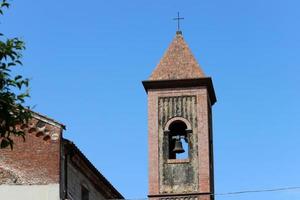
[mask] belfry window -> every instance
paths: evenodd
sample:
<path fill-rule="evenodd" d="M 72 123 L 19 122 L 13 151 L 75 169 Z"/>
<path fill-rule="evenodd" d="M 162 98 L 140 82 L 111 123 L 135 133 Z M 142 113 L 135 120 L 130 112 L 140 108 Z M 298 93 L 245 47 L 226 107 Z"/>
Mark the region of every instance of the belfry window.
<path fill-rule="evenodd" d="M 168 159 L 185 159 L 189 158 L 189 143 L 188 138 L 187 125 L 182 121 L 178 120 L 171 123 L 169 127 L 169 136 L 168 134 L 169 150 Z"/>

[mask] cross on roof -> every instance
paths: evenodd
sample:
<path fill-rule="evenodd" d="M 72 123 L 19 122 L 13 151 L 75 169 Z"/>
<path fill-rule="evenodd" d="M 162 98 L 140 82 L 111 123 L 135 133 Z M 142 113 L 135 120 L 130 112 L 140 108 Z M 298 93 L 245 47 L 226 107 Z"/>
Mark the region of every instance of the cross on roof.
<path fill-rule="evenodd" d="M 173 20 L 177 20 L 177 31 L 180 32 L 180 20 L 183 20 L 185 18 L 181 17 L 180 16 L 179 11 L 176 18 L 173 18 Z"/>

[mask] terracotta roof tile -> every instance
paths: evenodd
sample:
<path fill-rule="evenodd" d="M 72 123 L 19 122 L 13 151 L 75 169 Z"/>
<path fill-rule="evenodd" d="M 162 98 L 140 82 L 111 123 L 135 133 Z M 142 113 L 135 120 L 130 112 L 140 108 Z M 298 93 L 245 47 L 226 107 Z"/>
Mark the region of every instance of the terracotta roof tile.
<path fill-rule="evenodd" d="M 205 77 L 205 75 L 189 48 L 187 44 L 184 40 L 182 34 L 178 33 L 177 32 L 176 36 L 165 53 L 163 57 L 158 64 L 152 74 L 149 78 L 149 80 L 169 80 L 188 79 L 201 78 Z"/>

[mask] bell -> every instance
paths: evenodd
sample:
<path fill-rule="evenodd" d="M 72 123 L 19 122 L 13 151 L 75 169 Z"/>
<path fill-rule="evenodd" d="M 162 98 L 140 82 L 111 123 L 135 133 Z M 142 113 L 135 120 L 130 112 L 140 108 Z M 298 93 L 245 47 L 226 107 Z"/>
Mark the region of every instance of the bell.
<path fill-rule="evenodd" d="M 182 143 L 180 139 L 176 139 L 175 142 L 175 146 L 173 150 L 174 153 L 184 153 L 185 151 L 183 148 Z"/>

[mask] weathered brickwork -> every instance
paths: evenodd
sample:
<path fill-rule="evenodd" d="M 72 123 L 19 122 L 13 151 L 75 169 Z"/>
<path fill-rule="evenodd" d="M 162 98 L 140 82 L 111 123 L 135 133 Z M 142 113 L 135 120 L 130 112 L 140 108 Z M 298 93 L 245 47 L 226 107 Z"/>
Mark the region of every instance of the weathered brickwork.
<path fill-rule="evenodd" d="M 26 131 L 25 142 L 22 138 L 16 137 L 12 138 L 15 142 L 13 150 L 9 149 L 1 149 L 0 158 L 0 196 L 7 199 L 16 200 L 22 199 L 27 200 L 59 199 L 78 200 L 82 200 L 82 186 L 87 189 L 89 198 L 91 200 L 118 199 L 123 199 L 123 197 L 88 160 L 72 142 L 63 139 L 62 134 L 64 126 L 58 123 L 53 120 L 33 112 L 33 117 L 28 124 L 17 127 Z"/>
<path fill-rule="evenodd" d="M 183 39 L 182 35 L 179 31 L 168 49 L 148 80 L 143 82 L 145 88 L 148 95 L 148 125 L 149 159 L 149 198 L 152 200 L 187 200 L 191 199 L 196 200 L 210 200 L 214 199 L 213 195 L 214 189 L 213 166 L 212 120 L 211 107 L 216 101 L 215 95 L 212 83 L 210 78 L 206 77 Z M 174 140 L 181 145 L 180 139 L 184 139 L 188 146 L 187 153 L 188 156 L 183 158 L 177 157 Z"/>
<path fill-rule="evenodd" d="M 199 65 L 193 55 L 181 34 L 176 34 L 175 38 L 172 42 L 157 66 L 148 80 L 170 80 L 183 79 L 200 78 L 205 76 Z"/>
<path fill-rule="evenodd" d="M 210 192 L 211 190 L 210 151 L 208 129 L 209 131 L 208 108 L 208 99 L 207 90 L 204 88 L 190 88 L 188 89 L 182 88 L 175 89 L 163 89 L 151 91 L 148 91 L 148 101 L 149 123 L 148 127 L 149 135 L 149 181 L 149 194 L 170 193 L 204 192 Z M 192 139 L 192 151 L 193 151 L 190 162 L 180 164 L 166 163 L 166 159 L 163 158 L 164 152 L 162 147 L 162 143 L 164 135 L 163 131 L 165 122 L 175 116 L 181 116 L 189 120 L 193 126 L 191 136 Z M 176 176 L 190 176 L 193 175 L 192 182 L 172 185 L 165 185 L 163 180 L 167 178 L 176 178 Z M 185 164 L 189 174 L 176 173 L 176 167 L 180 172 L 180 168 Z M 181 99 L 177 97 L 186 98 L 185 103 L 178 101 L 166 101 L 172 99 Z M 159 106 L 163 100 L 163 107 Z M 182 107 L 178 111 L 176 111 L 176 108 Z M 168 177 L 162 177 L 165 173 Z"/>
<path fill-rule="evenodd" d="M 178 196 L 176 197 L 171 197 L 159 198 L 159 200 L 198 200 L 198 197 L 196 196 Z"/>
<path fill-rule="evenodd" d="M 20 137 L 12 137 L 15 143 L 12 151 L 10 148 L 5 149 L 1 149 L 0 158 L 0 174 L 2 174 L 1 180 L 1 184 L 48 184 L 59 183 L 60 155 L 60 139 L 62 130 L 62 126 L 58 125 L 49 124 L 47 119 L 33 117 L 28 125 L 20 127 L 26 131 L 25 141 Z"/>
<path fill-rule="evenodd" d="M 171 196 L 159 198 L 156 198 L 156 200 L 208 200 L 210 196 L 209 194 L 207 195 L 195 195 L 179 196 Z M 150 198 L 150 200 L 154 200 L 154 198 Z"/>
<path fill-rule="evenodd" d="M 198 176 L 194 173 L 197 172 L 198 166 L 197 136 L 196 132 L 197 126 L 197 116 L 196 112 L 197 100 L 197 95 L 192 95 L 172 96 L 161 94 L 158 100 L 158 124 L 159 146 L 159 152 L 163 152 L 159 154 L 160 183 L 161 187 L 160 188 L 160 193 L 187 192 L 193 192 L 198 190 Z M 190 147 L 188 150 L 189 157 L 188 161 L 179 163 L 178 162 L 168 163 L 169 141 L 168 143 L 169 138 L 168 133 L 164 133 L 164 130 L 169 127 L 166 127 L 166 123 L 176 117 L 181 117 L 189 122 L 192 126 L 191 133 L 187 134 Z"/>

